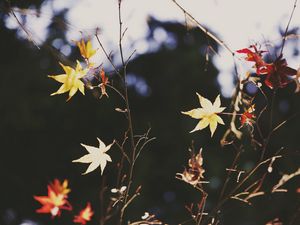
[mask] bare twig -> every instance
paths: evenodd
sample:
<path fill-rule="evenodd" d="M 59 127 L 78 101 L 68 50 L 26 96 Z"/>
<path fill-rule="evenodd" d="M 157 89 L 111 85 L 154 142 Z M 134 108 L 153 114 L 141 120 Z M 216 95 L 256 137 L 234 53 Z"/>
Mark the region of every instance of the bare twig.
<path fill-rule="evenodd" d="M 274 156 L 271 158 L 269 158 L 261 162 L 257 165 L 251 170 L 247 173 L 245 177 L 242 181 L 238 183 L 236 187 L 225 197 L 220 201 L 218 203 L 214 209 L 211 212 L 204 222 L 204 224 L 208 224 L 207 223 L 209 219 L 210 218 L 214 218 L 214 217 L 219 210 L 223 205 L 225 203 L 233 196 L 236 191 L 240 189 L 240 188 L 255 172 L 263 165 L 271 161 L 275 157 L 275 159 L 283 157 L 280 155 L 276 156 Z"/>
<path fill-rule="evenodd" d="M 126 68 L 128 64 L 131 59 L 136 52 L 136 48 L 130 55 L 126 61 L 125 64 Z"/>
<path fill-rule="evenodd" d="M 121 146 L 115 139 L 115 142 L 118 147 L 121 151 L 122 153 L 129 163 L 131 163 L 131 160 L 130 159 L 124 150 L 123 146 Z"/>
<path fill-rule="evenodd" d="M 273 116 L 275 101 L 276 94 L 276 90 L 274 90 L 272 94 L 271 110 L 270 113 L 270 119 L 269 123 L 270 129 L 269 133 L 266 139 L 264 139 L 263 147 L 262 150 L 260 160 L 261 161 L 263 160 L 266 152 L 267 146 L 268 146 L 272 131 L 273 123 Z"/>
<path fill-rule="evenodd" d="M 117 75 L 122 79 L 122 74 L 121 76 L 120 72 L 115 65 L 112 60 L 109 54 L 108 54 L 98 36 L 98 32 L 97 30 L 95 36 L 100 46 L 106 57 L 112 66 Z"/>
<path fill-rule="evenodd" d="M 113 90 L 125 101 L 125 97 L 124 96 L 121 92 L 111 85 L 107 84 L 104 85 L 112 89 Z"/>
<path fill-rule="evenodd" d="M 277 190 L 291 179 L 295 177 L 295 176 L 299 176 L 300 174 L 300 168 L 298 168 L 298 170 L 293 173 L 289 174 L 284 174 L 277 184 L 272 188 L 272 192 L 276 192 Z"/>
<path fill-rule="evenodd" d="M 269 135 L 271 135 L 280 128 L 284 125 L 289 121 L 296 117 L 297 115 L 298 117 L 299 112 L 298 112 L 294 114 L 290 117 L 282 122 L 272 129 L 271 134 Z"/>
<path fill-rule="evenodd" d="M 216 36 L 210 32 L 209 32 L 207 28 L 206 28 L 199 22 L 188 12 L 187 13 L 186 9 L 181 6 L 176 0 L 172 0 L 173 3 L 183 12 L 185 16 L 187 16 L 195 23 L 196 23 L 199 28 L 207 35 L 215 41 L 221 46 L 231 53 L 233 55 L 235 54 L 234 51 L 231 50 L 228 45 Z"/>
<path fill-rule="evenodd" d="M 14 17 L 21 28 L 26 34 L 28 38 L 29 42 L 30 40 L 40 51 L 40 48 L 33 38 L 32 37 L 32 36 L 25 26 L 25 24 L 24 26 L 18 18 L 11 6 L 10 3 L 11 2 L 8 2 L 9 6 L 9 11 L 12 16 L 13 14 L 13 18 Z"/>
<path fill-rule="evenodd" d="M 222 199 L 226 189 L 228 183 L 230 179 L 230 177 L 233 171 L 232 170 L 228 170 L 228 172 L 226 178 L 226 179 L 221 190 L 219 200 L 221 200 Z M 240 149 L 239 151 L 238 149 L 235 157 L 230 168 L 233 169 L 237 168 L 236 167 L 237 162 L 240 156 L 241 152 Z"/>
<path fill-rule="evenodd" d="M 281 48 L 280 55 L 284 52 L 283 51 L 285 44 L 288 31 L 289 27 L 290 24 L 294 14 L 297 4 L 297 1 L 299 0 L 295 0 L 292 11 L 290 15 L 290 17 L 287 25 L 285 31 L 283 39 Z"/>
<path fill-rule="evenodd" d="M 128 117 L 128 121 L 129 137 L 132 149 L 131 158 L 131 162 L 129 170 L 128 182 L 124 200 L 124 205 L 120 213 L 120 224 L 122 224 L 124 213 L 126 208 L 130 203 L 133 199 L 133 197 L 128 200 L 130 191 L 130 186 L 131 188 L 133 174 L 134 166 L 134 161 L 136 157 L 136 151 L 134 137 L 133 126 L 130 107 L 129 102 L 128 91 L 126 83 L 126 77 L 127 73 L 126 68 L 128 62 L 125 63 L 123 52 L 122 40 L 124 36 L 125 32 L 125 30 L 123 33 L 123 26 L 121 11 L 121 5 L 122 1 L 120 0 L 118 2 L 118 8 L 119 30 L 119 48 L 121 60 L 123 68 L 123 79 L 124 83 L 125 101 L 127 112 Z"/>

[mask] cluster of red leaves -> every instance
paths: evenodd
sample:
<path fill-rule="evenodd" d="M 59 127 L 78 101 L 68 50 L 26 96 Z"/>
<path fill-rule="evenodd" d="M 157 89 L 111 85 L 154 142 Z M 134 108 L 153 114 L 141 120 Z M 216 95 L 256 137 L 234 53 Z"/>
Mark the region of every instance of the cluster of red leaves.
<path fill-rule="evenodd" d="M 283 58 L 282 54 L 278 57 L 276 58 L 274 62 L 270 63 L 266 63 L 263 59 L 261 55 L 267 51 L 264 51 L 258 50 L 256 46 L 252 45 L 248 48 L 246 48 L 238 50 L 237 53 L 246 54 L 247 56 L 245 59 L 246 61 L 255 62 L 256 74 L 259 75 L 266 75 L 265 82 L 265 83 L 269 88 L 274 89 L 283 88 L 288 84 L 293 81 L 290 76 L 296 75 L 298 71 L 294 69 L 287 66 L 287 61 Z"/>
<path fill-rule="evenodd" d="M 50 214 L 51 214 L 52 218 L 56 217 L 61 215 L 62 210 L 72 211 L 73 209 L 72 205 L 70 203 L 67 199 L 68 199 L 68 194 L 70 193 L 71 189 L 68 188 L 68 182 L 69 181 L 65 180 L 61 183 L 58 179 L 55 179 L 54 181 L 47 186 L 48 191 L 48 195 L 46 196 L 34 196 L 34 199 L 38 201 L 42 206 L 42 207 L 36 210 L 37 213 Z M 93 214 L 90 203 L 87 204 L 87 207 L 80 211 L 79 215 L 75 215 L 73 222 L 78 223 L 84 225 L 89 221 L 90 221 Z"/>

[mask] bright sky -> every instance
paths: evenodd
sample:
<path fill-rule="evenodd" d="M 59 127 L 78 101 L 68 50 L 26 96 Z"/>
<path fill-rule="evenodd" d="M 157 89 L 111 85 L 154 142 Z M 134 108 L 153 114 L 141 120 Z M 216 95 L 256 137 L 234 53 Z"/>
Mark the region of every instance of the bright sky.
<path fill-rule="evenodd" d="M 278 32 L 279 24 L 283 28 L 285 28 L 294 4 L 294 0 L 200 0 L 178 0 L 178 2 L 200 22 L 216 34 L 234 50 L 246 47 L 253 43 L 268 40 L 274 43 L 282 42 Z M 38 42 L 46 38 L 46 29 L 52 14 L 52 8 L 56 11 L 71 7 L 66 17 L 71 26 L 67 36 L 68 40 L 77 40 L 81 37 L 80 30 L 86 35 L 93 35 L 95 26 L 101 28 L 101 38 L 108 51 L 117 50 L 118 38 L 118 7 L 117 0 L 55 0 L 44 3 L 41 12 L 41 17 L 32 16 L 27 26 L 31 31 Z M 184 22 L 184 15 L 171 0 L 123 0 L 122 9 L 124 27 L 129 27 L 124 42 L 127 55 L 135 49 L 141 54 L 149 50 L 149 44 L 143 39 L 147 34 L 148 29 L 147 24 L 147 17 L 152 16 L 160 20 L 173 20 Z M 214 61 L 220 71 L 219 80 L 222 86 L 222 93 L 226 96 L 230 96 L 232 92 L 232 71 L 233 65 L 232 58 L 225 50 L 221 50 L 220 56 L 214 56 Z M 300 67 L 300 57 L 295 57 L 291 58 L 291 52 L 285 52 L 285 56 L 288 60 L 290 66 L 296 68 Z M 300 1 L 297 7 L 290 27 L 299 27 L 300 23 Z M 158 33 L 155 37 L 159 42 L 167 39 L 166 33 Z M 14 20 L 11 18 L 7 20 L 7 26 L 11 28 L 18 27 Z M 60 50 L 67 54 L 69 50 L 68 46 L 63 46 Z M 98 51 L 99 55 L 100 61 L 106 61 L 102 53 Z M 94 39 L 94 44 L 97 45 Z"/>

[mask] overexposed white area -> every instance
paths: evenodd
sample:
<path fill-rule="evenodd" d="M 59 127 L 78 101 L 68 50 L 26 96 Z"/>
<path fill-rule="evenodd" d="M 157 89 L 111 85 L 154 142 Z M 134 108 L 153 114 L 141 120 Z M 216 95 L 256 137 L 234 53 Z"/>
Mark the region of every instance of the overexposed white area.
<path fill-rule="evenodd" d="M 25 220 L 23 221 L 22 221 L 20 225 L 38 225 L 38 223 L 34 221 L 30 220 Z"/>
<path fill-rule="evenodd" d="M 282 41 L 278 31 L 278 27 L 285 28 L 294 5 L 294 0 L 253 0 L 249 1 L 243 0 L 179 0 L 177 1 L 201 23 L 210 30 L 214 32 L 221 39 L 233 50 L 235 50 L 246 47 L 253 43 L 260 42 L 270 41 L 277 44 Z M 96 27 L 100 27 L 101 33 L 100 37 L 108 51 L 117 51 L 117 47 L 119 35 L 118 8 L 117 0 L 49 0 L 43 4 L 40 17 L 36 17 L 29 19 L 27 25 L 37 42 L 42 42 L 46 37 L 47 33 L 46 28 L 51 16 L 51 10 L 59 11 L 68 8 L 67 18 L 68 30 L 67 37 L 71 44 L 73 40 L 78 40 L 82 35 L 93 37 Z M 147 23 L 147 19 L 150 15 L 159 20 L 168 21 L 176 21 L 185 22 L 185 18 L 183 12 L 170 0 L 122 0 L 122 15 L 124 28 L 128 28 L 124 39 L 125 53 L 128 56 L 135 48 L 138 54 L 142 54 L 149 51 L 153 51 L 153 46 L 145 40 L 148 30 Z M 223 49 L 221 47 L 219 56 L 214 56 L 214 61 L 220 72 L 218 80 L 222 87 L 222 91 L 223 95 L 228 97 L 232 94 L 233 62 L 231 55 Z M 284 51 L 285 55 L 291 67 L 298 68 L 300 63 L 300 57 L 292 57 L 290 52 Z M 300 1 L 292 21 L 290 27 L 299 27 L 300 23 Z M 163 31 L 154 35 L 156 40 L 161 42 L 167 40 L 168 36 Z M 7 20 L 7 26 L 11 28 L 18 26 L 12 17 Z M 101 51 L 98 50 L 97 61 L 105 61 L 105 57 Z M 93 39 L 93 44 L 97 45 L 96 39 Z M 65 53 L 69 53 L 65 45 Z"/>

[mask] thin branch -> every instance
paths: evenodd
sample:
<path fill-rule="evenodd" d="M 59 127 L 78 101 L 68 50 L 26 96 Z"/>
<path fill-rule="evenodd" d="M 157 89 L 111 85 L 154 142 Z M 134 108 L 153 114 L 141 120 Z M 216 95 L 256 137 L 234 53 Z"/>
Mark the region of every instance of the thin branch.
<path fill-rule="evenodd" d="M 133 126 L 131 112 L 129 102 L 128 91 L 126 83 L 126 77 L 127 73 L 126 68 L 128 62 L 125 63 L 123 52 L 122 40 L 125 33 L 125 30 L 123 33 L 123 29 L 122 24 L 123 26 L 121 11 L 121 5 L 122 1 L 120 0 L 118 2 L 118 8 L 119 30 L 119 48 L 121 60 L 123 68 L 123 80 L 124 84 L 125 100 L 128 118 L 128 123 L 129 137 L 131 144 L 132 149 L 131 162 L 129 170 L 128 182 L 124 200 L 124 205 L 120 213 L 120 218 L 119 223 L 122 224 L 123 219 L 125 210 L 126 208 L 130 203 L 133 199 L 133 198 L 136 194 L 131 198 L 128 200 L 130 189 L 132 182 L 133 173 L 134 167 L 134 161 L 136 157 L 136 151 L 134 137 Z"/>
<path fill-rule="evenodd" d="M 252 170 L 248 172 L 245 178 L 240 182 L 237 185 L 227 196 L 220 201 L 219 202 L 216 206 L 211 212 L 204 222 L 205 225 L 208 222 L 209 218 L 213 218 L 215 215 L 224 204 L 225 203 L 233 196 L 234 196 L 234 194 L 249 178 L 263 165 L 275 159 L 283 157 L 280 155 L 276 155 L 278 156 L 274 156 L 263 161 L 256 165 Z"/>
<path fill-rule="evenodd" d="M 136 193 L 125 203 L 124 204 L 124 205 L 121 210 L 121 215 L 124 215 L 125 210 L 128 206 L 136 197 L 140 195 L 140 193 Z"/>
<path fill-rule="evenodd" d="M 136 142 L 135 146 L 136 150 L 138 146 L 142 140 L 146 139 L 147 141 L 150 132 L 151 130 L 151 126 L 147 131 L 147 132 L 142 135 L 137 135 L 134 137 L 139 137 L 138 141 Z"/>
<path fill-rule="evenodd" d="M 200 225 L 203 217 L 205 208 L 206 202 L 208 195 L 207 193 L 203 191 L 202 193 L 203 195 L 203 199 L 202 203 L 204 204 L 202 204 L 200 213 L 197 225 Z"/>
<path fill-rule="evenodd" d="M 125 102 L 126 100 L 123 94 L 114 87 L 112 85 L 106 84 L 104 85 L 110 88 L 116 92 Z"/>
<path fill-rule="evenodd" d="M 128 64 L 131 59 L 136 52 L 136 49 L 135 49 L 128 58 L 125 63 L 126 68 Z"/>
<path fill-rule="evenodd" d="M 265 139 L 263 143 L 263 147 L 260 158 L 260 160 L 261 162 L 264 158 L 268 144 L 269 144 L 269 140 L 271 136 L 273 123 L 273 117 L 275 101 L 276 94 L 276 90 L 274 90 L 272 94 L 271 110 L 270 113 L 270 123 L 269 121 L 270 130 L 269 134 L 266 139 Z"/>
<path fill-rule="evenodd" d="M 236 85 L 234 97 L 233 96 L 231 104 L 233 108 L 233 112 L 230 114 L 232 115 L 230 123 L 230 127 L 227 129 L 220 142 L 223 147 L 227 142 L 227 138 L 230 133 L 233 132 L 238 139 L 240 139 L 242 135 L 242 133 L 236 128 L 235 123 L 237 115 L 237 111 L 239 110 L 239 106 L 241 91 L 243 87 L 243 84 L 239 82 Z M 237 71 L 236 72 L 237 74 Z"/>
<path fill-rule="evenodd" d="M 151 138 L 145 141 L 141 147 L 136 155 L 136 157 L 134 161 L 134 163 L 135 163 L 143 149 L 148 143 L 156 139 L 156 137 L 152 137 L 154 138 Z"/>
<path fill-rule="evenodd" d="M 199 22 L 188 12 L 187 12 L 185 8 L 184 8 L 175 0 L 170 0 L 185 14 L 183 15 L 187 15 L 193 22 L 197 24 L 198 27 L 207 35 L 215 41 L 221 46 L 231 53 L 233 55 L 235 54 L 234 51 L 231 50 L 228 45 L 216 36 L 210 32 L 209 32 L 207 28 L 206 28 Z"/>
<path fill-rule="evenodd" d="M 289 121 L 296 117 L 299 113 L 299 112 L 296 113 L 292 115 L 292 116 L 282 122 L 272 129 L 271 134 L 269 135 L 271 135 L 281 127 L 287 123 Z"/>
<path fill-rule="evenodd" d="M 226 189 L 228 183 L 230 179 L 230 175 L 231 175 L 233 171 L 232 170 L 228 170 L 228 171 L 225 182 L 224 183 L 220 193 L 221 193 L 219 199 L 220 200 L 222 199 Z M 240 150 L 239 151 L 238 149 L 235 157 L 230 168 L 233 169 L 237 168 L 236 167 L 237 162 L 240 156 L 241 152 Z"/>
<path fill-rule="evenodd" d="M 291 179 L 295 177 L 295 176 L 299 176 L 300 174 L 300 168 L 298 168 L 298 170 L 293 173 L 289 174 L 284 174 L 277 184 L 272 188 L 272 192 L 274 192 L 279 189 L 279 187 L 283 186 L 286 183 Z"/>
<path fill-rule="evenodd" d="M 129 163 L 131 163 L 131 161 L 127 154 L 126 153 L 123 148 L 123 146 L 121 146 L 115 139 L 115 142 L 118 147 L 121 151 L 122 153 Z"/>
<path fill-rule="evenodd" d="M 125 66 L 124 56 L 123 55 L 122 40 L 125 34 L 126 30 L 126 28 L 123 34 L 122 28 L 123 22 L 122 23 L 121 8 L 121 4 L 122 0 L 119 0 L 118 3 L 118 10 L 119 26 L 119 47 L 120 55 L 123 67 L 124 66 Z"/>
<path fill-rule="evenodd" d="M 14 17 L 21 28 L 26 34 L 28 37 L 29 41 L 31 41 L 40 51 L 40 48 L 33 38 L 32 37 L 32 36 L 25 26 L 24 26 L 18 18 L 11 6 L 10 3 L 11 2 L 8 2 L 9 6 L 9 11 L 13 16 Z"/>
<path fill-rule="evenodd" d="M 128 156 L 125 152 L 124 150 L 124 146 L 126 142 L 127 138 L 128 139 L 127 135 L 128 131 L 127 130 L 124 134 L 124 136 L 121 146 L 116 140 L 117 145 L 118 145 L 122 152 L 123 153 L 121 158 L 120 163 L 117 180 L 117 187 L 119 188 L 121 183 L 123 183 L 124 175 L 122 179 L 121 178 L 123 168 L 124 164 L 124 160 L 127 155 L 127 159 L 130 164 L 130 160 Z"/>
<path fill-rule="evenodd" d="M 268 99 L 266 95 L 262 89 L 263 88 L 259 87 L 257 88 L 261 91 L 260 92 L 263 96 L 266 102 L 265 106 L 263 108 L 259 113 L 256 120 L 256 126 L 261 139 L 263 140 L 264 138 L 262 131 L 259 125 L 259 121 L 263 113 L 266 111 L 269 104 L 269 103 Z"/>
<path fill-rule="evenodd" d="M 290 15 L 290 17 L 287 25 L 286 28 L 284 35 L 283 42 L 282 40 L 282 45 L 280 53 L 280 56 L 283 52 L 283 51 L 285 44 L 288 31 L 289 27 L 295 11 L 297 5 L 297 1 L 299 0 L 295 0 L 292 11 Z"/>
<path fill-rule="evenodd" d="M 116 67 L 111 58 L 105 49 L 103 45 L 98 36 L 98 33 L 96 32 L 95 36 L 100 46 L 106 57 L 112 66 L 114 70 L 119 77 L 122 78 L 122 77 L 119 71 Z"/>

